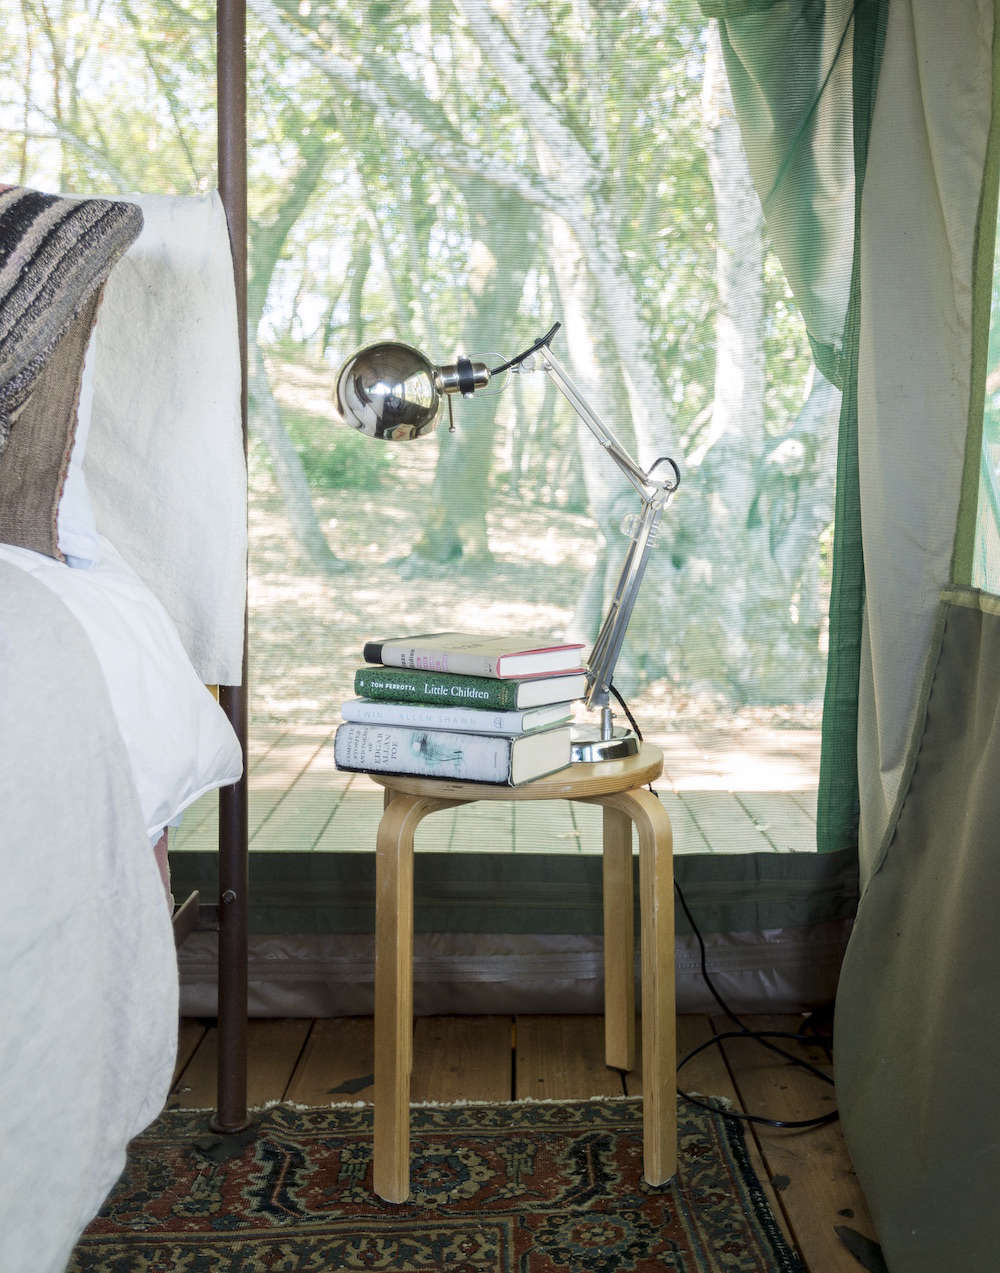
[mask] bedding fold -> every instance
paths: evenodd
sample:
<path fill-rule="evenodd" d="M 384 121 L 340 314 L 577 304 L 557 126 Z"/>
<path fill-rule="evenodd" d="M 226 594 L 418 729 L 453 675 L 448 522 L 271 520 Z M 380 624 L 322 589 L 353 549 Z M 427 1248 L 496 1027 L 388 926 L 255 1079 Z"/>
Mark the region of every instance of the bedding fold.
<path fill-rule="evenodd" d="M 164 605 L 201 680 L 209 684 L 235 685 L 241 683 L 246 576 L 246 478 L 240 406 L 241 375 L 234 276 L 226 217 L 218 194 L 191 197 L 129 195 L 143 211 L 143 231 L 109 277 L 95 333 L 94 396 L 85 470 L 99 528 Z"/>
<path fill-rule="evenodd" d="M 32 575 L 0 560 L 0 864 L 5 884 L 0 893 L 0 997 L 3 1007 L 0 1060 L 0 1269 L 16 1273 L 61 1273 L 79 1233 L 97 1210 L 123 1167 L 126 1143 L 156 1116 L 168 1093 L 176 1047 L 177 971 L 169 914 L 104 677 L 84 631 L 64 604 Z"/>

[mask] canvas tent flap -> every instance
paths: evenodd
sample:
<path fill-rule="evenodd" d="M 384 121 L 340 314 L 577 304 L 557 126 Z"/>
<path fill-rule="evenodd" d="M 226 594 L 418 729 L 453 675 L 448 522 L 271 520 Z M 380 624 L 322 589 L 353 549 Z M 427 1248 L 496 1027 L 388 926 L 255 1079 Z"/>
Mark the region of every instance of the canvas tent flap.
<path fill-rule="evenodd" d="M 963 0 L 945 6 L 920 0 L 890 4 L 861 210 L 860 242 L 859 469 L 867 605 L 862 645 L 859 699 L 859 760 L 862 888 L 880 851 L 902 780 L 907 745 L 914 726 L 922 674 L 932 636 L 940 591 L 949 581 L 962 480 L 969 406 L 972 341 L 972 290 L 976 229 L 990 125 L 993 4 Z"/>
<path fill-rule="evenodd" d="M 852 0 L 831 0 L 823 5 L 810 0 L 779 0 L 769 3 L 736 3 L 702 0 L 701 7 L 706 16 L 718 18 L 724 60 L 747 159 L 776 251 L 805 322 L 817 366 L 833 382 L 840 385 L 842 338 L 850 289 L 854 228 L 854 169 L 851 78 Z"/>
<path fill-rule="evenodd" d="M 1000 1251 L 1000 1215 L 995 1202 L 1000 1169 L 1000 1109 L 994 1097 L 999 1043 L 995 993 L 1000 980 L 1000 945 L 996 940 L 996 900 L 1000 895 L 1000 859 L 996 840 L 1000 807 L 1000 603 L 972 592 L 953 593 L 943 602 L 924 722 L 909 757 L 907 789 L 888 849 L 863 898 L 841 975 L 835 1031 L 838 1098 L 850 1152 L 868 1201 L 891 1273 L 936 1273 L 961 1266 L 962 1273 L 994 1273 Z"/>

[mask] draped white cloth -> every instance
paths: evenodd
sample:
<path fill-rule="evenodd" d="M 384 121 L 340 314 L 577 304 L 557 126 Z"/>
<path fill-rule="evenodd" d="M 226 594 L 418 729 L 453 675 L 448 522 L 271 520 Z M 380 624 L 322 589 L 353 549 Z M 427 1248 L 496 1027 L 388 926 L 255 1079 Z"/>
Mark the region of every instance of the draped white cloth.
<path fill-rule="evenodd" d="M 246 477 L 240 418 L 240 370 L 234 277 L 225 213 L 218 193 L 195 197 L 127 196 L 142 207 L 146 224 L 140 236 L 117 265 L 106 287 L 96 329 L 93 411 L 85 468 L 99 527 L 165 606 L 202 681 L 212 684 L 240 684 L 246 573 Z"/>

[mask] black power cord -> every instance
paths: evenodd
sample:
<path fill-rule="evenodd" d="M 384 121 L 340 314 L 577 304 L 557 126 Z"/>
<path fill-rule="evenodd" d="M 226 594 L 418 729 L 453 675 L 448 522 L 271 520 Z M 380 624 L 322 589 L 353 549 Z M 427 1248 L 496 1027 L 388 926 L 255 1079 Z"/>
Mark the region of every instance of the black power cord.
<path fill-rule="evenodd" d="M 808 1061 L 770 1041 L 774 1039 L 814 1044 L 822 1041 L 816 1036 L 797 1032 L 753 1030 L 746 1025 L 723 998 L 708 972 L 705 942 L 678 883 L 675 878 L 674 888 L 686 918 L 698 943 L 701 974 L 708 989 L 724 1014 L 737 1028 L 716 1034 L 692 1050 L 678 1062 L 678 1070 L 709 1047 L 720 1046 L 728 1039 L 750 1039 L 831 1086 L 835 1084 L 833 1078 Z M 679 1095 L 687 1102 L 730 1119 L 784 1129 L 804 1129 L 830 1124 L 840 1117 L 837 1109 L 813 1118 L 797 1120 L 780 1120 L 757 1114 L 723 1110 L 680 1090 Z M 642 733 L 625 700 L 613 684 L 608 687 L 621 708 L 637 738 L 642 742 Z M 648 789 L 659 798 L 651 783 Z"/>

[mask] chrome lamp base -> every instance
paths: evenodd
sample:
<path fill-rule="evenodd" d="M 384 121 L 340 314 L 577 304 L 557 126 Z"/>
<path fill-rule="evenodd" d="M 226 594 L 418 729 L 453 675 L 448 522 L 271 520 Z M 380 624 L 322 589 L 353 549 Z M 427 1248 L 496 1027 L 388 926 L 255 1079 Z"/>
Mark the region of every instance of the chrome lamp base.
<path fill-rule="evenodd" d="M 637 754 L 640 746 L 637 736 L 630 730 L 620 726 L 614 726 L 610 737 L 602 736 L 602 728 L 598 725 L 575 725 L 572 730 L 571 741 L 571 763 L 592 763 L 620 759 Z"/>

